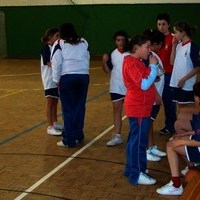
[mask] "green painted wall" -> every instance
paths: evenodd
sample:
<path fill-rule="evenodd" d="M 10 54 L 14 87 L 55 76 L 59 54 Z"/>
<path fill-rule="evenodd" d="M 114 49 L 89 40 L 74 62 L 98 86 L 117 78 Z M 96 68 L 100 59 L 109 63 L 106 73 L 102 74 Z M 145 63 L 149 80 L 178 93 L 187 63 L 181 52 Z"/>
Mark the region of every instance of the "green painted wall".
<path fill-rule="evenodd" d="M 154 28 L 157 14 L 164 12 L 170 13 L 171 19 L 171 26 L 178 21 L 186 21 L 191 24 L 196 25 L 200 28 L 200 4 L 140 4 L 134 5 L 93 5 L 71 6 L 55 6 L 33 7 L 0 7 L 0 11 L 5 12 L 7 41 L 8 57 L 32 57 L 34 58 L 39 56 L 41 45 L 40 39 L 46 29 L 53 26 L 58 27 L 65 22 L 70 22 L 74 23 L 78 33 L 87 39 L 90 44 L 91 54 L 94 55 L 100 55 L 104 52 L 111 50 L 113 46 L 112 36 L 115 31 L 119 29 L 124 29 L 131 35 L 141 32 L 148 28 Z M 200 45 L 200 29 L 195 36 L 194 40 Z"/>

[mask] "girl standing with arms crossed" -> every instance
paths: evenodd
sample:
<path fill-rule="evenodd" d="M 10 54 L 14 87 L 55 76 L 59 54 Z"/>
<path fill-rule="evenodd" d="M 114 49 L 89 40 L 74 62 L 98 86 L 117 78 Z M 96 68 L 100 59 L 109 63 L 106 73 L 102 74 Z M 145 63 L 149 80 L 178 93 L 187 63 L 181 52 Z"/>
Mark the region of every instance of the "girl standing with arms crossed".
<path fill-rule="evenodd" d="M 115 133 L 112 138 L 112 139 L 107 142 L 107 146 L 114 146 L 122 143 L 121 129 L 122 125 L 122 114 L 124 98 L 126 91 L 126 89 L 124 85 L 122 74 L 122 68 L 124 57 L 130 53 L 126 52 L 128 43 L 128 34 L 123 31 L 119 31 L 115 33 L 114 38 L 115 43 L 116 47 L 109 55 L 104 53 L 103 58 L 103 69 L 106 73 L 110 73 L 110 88 L 109 90 L 112 103 L 113 107 L 113 121 L 114 125 Z"/>
<path fill-rule="evenodd" d="M 47 134 L 52 135 L 61 135 L 61 131 L 58 130 L 63 128 L 57 121 L 57 107 L 59 95 L 58 94 L 58 90 L 56 85 L 53 81 L 52 74 L 52 68 L 50 59 L 52 46 L 54 43 L 59 37 L 59 30 L 56 28 L 51 28 L 46 31 L 44 36 L 41 38 L 43 44 L 44 42 L 44 47 L 42 48 L 41 57 L 41 73 L 42 81 L 45 92 L 45 97 L 47 98 L 47 102 L 46 113 L 48 123 Z"/>
<path fill-rule="evenodd" d="M 152 109 L 153 104 L 156 98 L 156 93 L 154 84 L 157 74 L 156 63 L 157 65 L 157 59 L 153 56 L 149 58 L 150 67 L 146 67 L 142 60 L 142 59 L 146 60 L 149 56 L 150 52 L 150 41 L 146 37 L 138 35 L 133 38 L 130 43 L 130 54 L 124 58 L 123 69 L 123 77 L 124 81 L 127 91 L 125 98 L 125 112 L 129 119 L 130 130 L 127 142 L 126 153 L 126 159 L 127 159 L 125 168 L 124 175 L 129 177 L 129 182 L 133 184 L 141 184 L 148 185 L 155 184 L 156 180 L 152 178 L 145 173 L 147 165 L 146 149 L 148 144 L 148 133 L 150 126 L 150 116 Z"/>

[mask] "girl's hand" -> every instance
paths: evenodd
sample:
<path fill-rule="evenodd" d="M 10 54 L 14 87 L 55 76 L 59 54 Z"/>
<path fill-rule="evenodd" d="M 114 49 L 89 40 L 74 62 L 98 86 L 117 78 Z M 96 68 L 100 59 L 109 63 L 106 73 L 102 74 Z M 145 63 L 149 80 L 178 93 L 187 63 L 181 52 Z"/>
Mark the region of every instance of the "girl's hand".
<path fill-rule="evenodd" d="M 185 145 L 186 144 L 186 140 L 178 139 L 173 139 L 169 141 L 168 140 L 167 146 L 170 147 L 175 148 L 179 146 Z"/>
<path fill-rule="evenodd" d="M 49 63 L 48 61 L 46 65 L 49 67 L 53 66 L 52 65 L 52 64 L 49 60 Z"/>
<path fill-rule="evenodd" d="M 177 46 L 178 42 L 178 40 L 174 37 L 173 36 L 172 42 L 172 46 L 175 47 Z"/>
<path fill-rule="evenodd" d="M 183 78 L 179 80 L 178 85 L 179 88 L 183 88 L 184 85 L 186 80 Z"/>
<path fill-rule="evenodd" d="M 157 64 L 158 62 L 157 58 L 154 56 L 149 56 L 149 64 Z"/>
<path fill-rule="evenodd" d="M 106 63 L 107 62 L 109 58 L 108 54 L 104 53 L 102 59 L 103 63 Z"/>

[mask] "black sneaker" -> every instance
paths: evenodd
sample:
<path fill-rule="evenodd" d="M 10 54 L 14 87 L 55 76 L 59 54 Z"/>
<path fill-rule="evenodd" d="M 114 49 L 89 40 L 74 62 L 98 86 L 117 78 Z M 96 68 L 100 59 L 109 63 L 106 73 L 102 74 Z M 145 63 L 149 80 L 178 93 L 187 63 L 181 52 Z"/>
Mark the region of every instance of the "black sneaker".
<path fill-rule="evenodd" d="M 170 135 L 171 134 L 169 130 L 165 128 L 164 128 L 159 131 L 161 135 Z"/>

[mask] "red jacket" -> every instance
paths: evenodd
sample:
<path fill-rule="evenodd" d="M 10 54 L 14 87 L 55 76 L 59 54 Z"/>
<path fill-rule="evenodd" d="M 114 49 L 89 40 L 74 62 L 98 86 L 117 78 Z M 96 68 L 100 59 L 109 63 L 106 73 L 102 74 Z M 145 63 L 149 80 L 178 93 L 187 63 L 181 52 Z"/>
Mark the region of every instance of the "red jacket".
<path fill-rule="evenodd" d="M 142 90 L 141 87 L 142 80 L 143 78 L 147 78 L 151 70 L 151 69 L 146 67 L 142 61 L 133 57 L 129 55 L 124 58 L 123 69 L 123 77 L 125 85 L 127 89 L 127 92 L 125 98 L 125 103 L 124 101 L 126 115 L 129 117 L 149 117 L 151 113 L 152 107 L 156 97 L 155 88 L 154 84 L 147 90 Z"/>
<path fill-rule="evenodd" d="M 157 53 L 161 60 L 163 64 L 163 67 L 166 73 L 171 74 L 173 69 L 173 67 L 170 63 L 170 57 L 172 49 L 172 44 L 173 36 L 171 33 L 165 36 L 165 41 L 163 45 Z"/>

